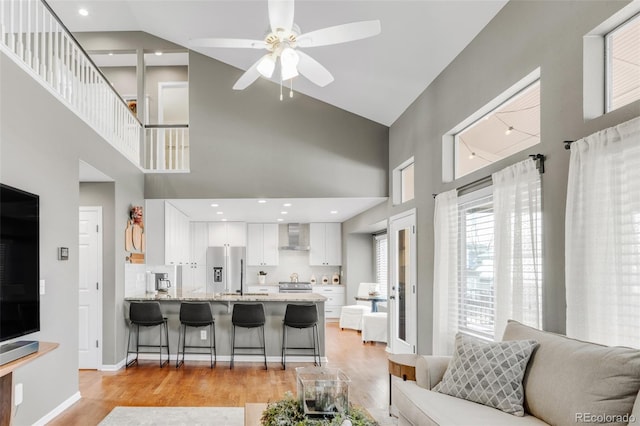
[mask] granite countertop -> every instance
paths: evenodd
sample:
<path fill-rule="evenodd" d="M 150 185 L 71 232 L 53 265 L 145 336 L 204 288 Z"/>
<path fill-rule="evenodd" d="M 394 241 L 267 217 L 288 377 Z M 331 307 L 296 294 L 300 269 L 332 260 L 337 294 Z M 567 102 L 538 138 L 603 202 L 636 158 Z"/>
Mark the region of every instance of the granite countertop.
<path fill-rule="evenodd" d="M 223 294 L 201 293 L 195 293 L 181 294 L 178 292 L 177 296 L 160 294 L 144 294 L 125 297 L 125 301 L 141 301 L 145 300 L 172 301 L 209 301 L 232 302 L 323 302 L 328 299 L 321 295 L 313 293 L 246 293 L 242 296 L 238 294 Z"/>

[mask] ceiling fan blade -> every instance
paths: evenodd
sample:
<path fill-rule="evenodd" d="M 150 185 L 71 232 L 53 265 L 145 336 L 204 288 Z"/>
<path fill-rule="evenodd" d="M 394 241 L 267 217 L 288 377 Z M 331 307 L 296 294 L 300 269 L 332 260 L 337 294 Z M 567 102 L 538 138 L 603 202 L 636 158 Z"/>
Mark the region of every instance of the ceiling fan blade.
<path fill-rule="evenodd" d="M 195 39 L 189 40 L 189 45 L 196 47 L 237 48 L 245 48 L 262 49 L 267 47 L 266 43 L 262 40 L 239 39 L 221 38 L 202 38 L 200 39 Z"/>
<path fill-rule="evenodd" d="M 236 82 L 233 87 L 234 90 L 243 90 L 257 80 L 261 75 L 257 69 L 258 66 L 264 57 L 263 56 L 250 67 Z"/>
<path fill-rule="evenodd" d="M 276 32 L 278 28 L 288 31 L 292 29 L 294 18 L 294 0 L 269 0 L 268 3 L 269 20 L 272 32 Z"/>
<path fill-rule="evenodd" d="M 322 65 L 314 59 L 305 53 L 299 50 L 296 50 L 299 56 L 299 62 L 297 68 L 302 75 L 318 86 L 323 87 L 334 81 L 334 78 L 330 72 Z"/>
<path fill-rule="evenodd" d="M 297 45 L 300 47 L 315 47 L 342 43 L 366 38 L 378 35 L 381 31 L 380 20 L 373 20 L 371 21 L 363 21 L 329 27 L 304 34 L 297 37 Z"/>

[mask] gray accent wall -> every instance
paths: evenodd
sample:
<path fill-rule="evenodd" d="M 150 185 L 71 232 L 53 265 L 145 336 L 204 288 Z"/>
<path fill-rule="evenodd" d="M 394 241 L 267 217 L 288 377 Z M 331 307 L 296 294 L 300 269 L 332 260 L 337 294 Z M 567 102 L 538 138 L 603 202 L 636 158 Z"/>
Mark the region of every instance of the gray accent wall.
<path fill-rule="evenodd" d="M 535 153 L 547 155 L 546 172 L 543 176 L 543 227 L 544 251 L 543 326 L 548 331 L 565 332 L 564 239 L 564 223 L 569 153 L 563 147 L 563 140 L 575 140 L 640 115 L 640 101 L 592 120 L 583 119 L 583 36 L 628 3 L 623 1 L 543 1 L 510 1 L 471 43 L 416 100 L 390 128 L 390 152 L 389 165 L 390 171 L 411 156 L 415 156 L 415 173 L 416 199 L 405 206 L 390 206 L 390 216 L 413 207 L 417 207 L 418 251 L 418 353 L 430 353 L 432 344 L 433 236 L 433 193 L 440 193 L 488 175 Z M 442 136 L 537 67 L 541 67 L 541 144 L 451 183 L 442 183 Z"/>
<path fill-rule="evenodd" d="M 28 339 L 60 343 L 59 347 L 50 353 L 16 370 L 13 377 L 14 383 L 22 383 L 24 387 L 24 400 L 12 422 L 17 425 L 32 424 L 78 393 L 78 208 L 81 202 L 79 184 L 79 160 L 83 160 L 114 179 L 113 213 L 114 223 L 111 228 L 113 251 L 109 254 L 105 248 L 105 262 L 114 265 L 112 289 L 105 292 L 105 333 L 103 345 L 104 363 L 115 363 L 124 357 L 125 328 L 122 301 L 124 293 L 124 233 L 129 205 L 143 203 L 143 173 L 127 160 L 25 72 L 4 55 L 0 53 L 0 182 L 40 195 L 40 275 L 46 282 L 46 292 L 40 299 L 41 331 L 24 337 Z M 57 261 L 57 247 L 70 247 L 69 261 Z"/>
<path fill-rule="evenodd" d="M 387 196 L 388 127 L 384 126 L 298 93 L 291 100 L 286 89 L 284 102 L 279 101 L 279 86 L 261 78 L 243 91 L 230 90 L 243 71 L 191 51 L 189 61 L 189 96 L 190 124 L 191 174 L 158 174 L 145 176 L 145 198 L 219 198 L 340 197 Z"/>
<path fill-rule="evenodd" d="M 373 239 L 373 233 L 384 230 L 387 226 L 388 204 L 383 202 L 342 223 L 343 282 L 346 286 L 346 292 L 345 301 L 347 305 L 354 304 L 360 282 L 375 282 L 375 257 Z"/>

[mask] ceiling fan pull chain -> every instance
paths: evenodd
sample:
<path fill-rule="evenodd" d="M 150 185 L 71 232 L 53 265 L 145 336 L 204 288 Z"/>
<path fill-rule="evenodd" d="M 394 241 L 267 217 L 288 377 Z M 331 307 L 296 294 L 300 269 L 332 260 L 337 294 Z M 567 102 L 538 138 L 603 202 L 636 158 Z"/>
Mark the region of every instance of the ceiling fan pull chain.
<path fill-rule="evenodd" d="M 293 82 L 293 77 L 290 81 L 290 92 L 289 97 L 292 98 L 293 98 L 293 88 L 292 90 Z"/>
<path fill-rule="evenodd" d="M 284 100 L 283 99 L 283 95 L 282 90 L 283 82 L 281 77 L 280 84 L 280 101 Z"/>

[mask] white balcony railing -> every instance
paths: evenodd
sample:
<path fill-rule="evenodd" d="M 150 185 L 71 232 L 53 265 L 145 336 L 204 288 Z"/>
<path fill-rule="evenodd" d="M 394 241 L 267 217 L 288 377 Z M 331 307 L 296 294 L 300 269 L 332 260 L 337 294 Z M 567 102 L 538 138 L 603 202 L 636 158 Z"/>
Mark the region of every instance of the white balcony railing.
<path fill-rule="evenodd" d="M 142 155 L 143 167 L 147 172 L 180 172 L 184 173 L 189 172 L 189 130 L 188 125 L 147 125 L 145 128 L 145 136 L 144 147 Z"/>
<path fill-rule="evenodd" d="M 47 4 L 39 0 L 0 0 L 0 49 L 26 71 L 106 140 L 137 166 L 140 167 L 140 146 L 141 124 L 131 112 L 121 97 L 117 94 L 101 72 Z"/>

